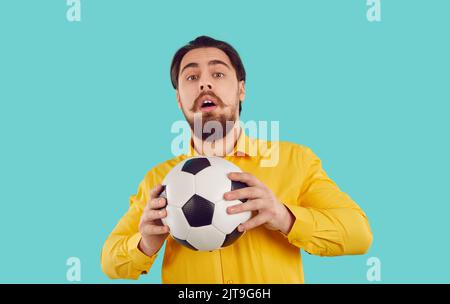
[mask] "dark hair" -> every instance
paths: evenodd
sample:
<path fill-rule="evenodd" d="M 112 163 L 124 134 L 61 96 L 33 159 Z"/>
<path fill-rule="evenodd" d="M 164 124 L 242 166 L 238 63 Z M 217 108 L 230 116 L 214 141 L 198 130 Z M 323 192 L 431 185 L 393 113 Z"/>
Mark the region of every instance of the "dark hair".
<path fill-rule="evenodd" d="M 172 85 L 174 89 L 178 89 L 178 79 L 180 68 L 181 61 L 185 54 L 192 50 L 199 48 L 208 47 L 218 48 L 224 52 L 228 57 L 231 63 L 235 70 L 238 81 L 245 81 L 246 77 L 246 73 L 241 59 L 239 55 L 235 49 L 231 45 L 226 42 L 214 39 L 210 37 L 206 36 L 199 36 L 178 50 L 173 57 L 170 69 L 170 73 Z M 239 104 L 239 114 L 241 111 L 241 101 Z"/>

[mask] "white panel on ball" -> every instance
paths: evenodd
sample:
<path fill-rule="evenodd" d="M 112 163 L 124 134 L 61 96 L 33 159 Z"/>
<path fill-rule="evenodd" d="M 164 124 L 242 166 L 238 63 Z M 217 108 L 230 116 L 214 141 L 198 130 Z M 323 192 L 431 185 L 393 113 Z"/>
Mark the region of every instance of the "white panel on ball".
<path fill-rule="evenodd" d="M 212 225 L 214 226 L 222 232 L 226 234 L 230 233 L 240 224 L 247 221 L 251 218 L 251 212 L 249 211 L 233 214 L 228 214 L 226 210 L 229 207 L 234 205 L 243 204 L 241 201 L 237 200 L 229 201 L 222 200 L 215 202 L 215 208 L 213 217 L 212 221 Z"/>
<path fill-rule="evenodd" d="M 223 198 L 223 194 L 231 190 L 231 181 L 226 175 L 225 167 L 223 165 L 216 165 L 208 167 L 199 172 L 195 176 L 195 190 L 196 194 L 201 196 L 209 201 L 214 202 Z"/>
<path fill-rule="evenodd" d="M 168 204 L 179 207 L 181 207 L 195 194 L 194 187 L 194 177 L 192 174 L 181 171 L 176 171 L 175 170 L 176 174 L 172 174 L 165 179 L 164 180 L 163 184 L 166 185 L 166 191 Z M 171 185 L 176 185 L 176 187 L 171 187 Z"/>
<path fill-rule="evenodd" d="M 190 227 L 183 213 L 181 208 L 167 204 L 166 209 L 167 213 L 167 217 L 163 218 L 162 221 L 165 225 L 169 226 L 171 235 L 183 240 L 186 240 Z"/>
<path fill-rule="evenodd" d="M 226 235 L 218 230 L 212 225 L 197 227 L 190 227 L 189 234 L 187 240 L 192 246 L 201 251 L 209 251 L 219 249 L 223 243 L 225 239 Z"/>

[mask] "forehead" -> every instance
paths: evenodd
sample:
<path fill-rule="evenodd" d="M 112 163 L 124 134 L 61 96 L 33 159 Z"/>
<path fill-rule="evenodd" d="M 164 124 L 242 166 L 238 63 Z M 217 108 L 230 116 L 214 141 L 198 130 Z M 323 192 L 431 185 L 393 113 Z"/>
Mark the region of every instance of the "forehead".
<path fill-rule="evenodd" d="M 197 63 L 199 66 L 206 65 L 213 60 L 219 60 L 225 62 L 228 66 L 233 67 L 226 53 L 221 50 L 217 48 L 209 47 L 199 48 L 192 50 L 185 54 L 181 62 L 180 67 L 180 71 L 185 66 L 190 63 Z"/>

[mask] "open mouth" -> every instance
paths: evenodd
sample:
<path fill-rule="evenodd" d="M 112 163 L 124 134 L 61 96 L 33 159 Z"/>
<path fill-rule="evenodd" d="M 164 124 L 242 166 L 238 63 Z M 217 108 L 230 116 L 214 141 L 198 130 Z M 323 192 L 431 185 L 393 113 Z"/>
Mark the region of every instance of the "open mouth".
<path fill-rule="evenodd" d="M 203 101 L 200 107 L 200 110 L 203 112 L 208 112 L 214 110 L 217 106 L 212 100 L 208 100 L 208 99 Z"/>

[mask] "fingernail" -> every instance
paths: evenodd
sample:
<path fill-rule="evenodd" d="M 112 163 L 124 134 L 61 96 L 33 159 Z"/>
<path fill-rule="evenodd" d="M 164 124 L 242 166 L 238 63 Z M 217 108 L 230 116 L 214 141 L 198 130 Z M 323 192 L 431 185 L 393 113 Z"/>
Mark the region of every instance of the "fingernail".
<path fill-rule="evenodd" d="M 232 213 L 234 210 L 235 209 L 231 207 L 227 209 L 228 213 Z"/>
<path fill-rule="evenodd" d="M 238 227 L 238 231 L 241 232 L 243 232 L 244 228 L 243 230 L 243 226 L 239 225 Z"/>

